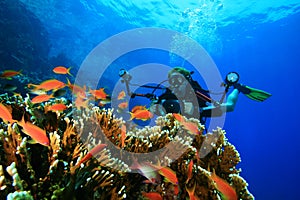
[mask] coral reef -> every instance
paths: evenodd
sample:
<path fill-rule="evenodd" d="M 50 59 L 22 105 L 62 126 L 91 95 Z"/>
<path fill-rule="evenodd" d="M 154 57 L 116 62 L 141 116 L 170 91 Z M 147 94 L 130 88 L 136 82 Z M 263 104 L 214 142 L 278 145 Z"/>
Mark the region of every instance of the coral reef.
<path fill-rule="evenodd" d="M 19 198 L 26 199 L 146 199 L 146 194 L 154 193 L 158 194 L 164 199 L 189 199 L 189 189 L 195 187 L 194 195 L 199 199 L 222 199 L 222 194 L 218 189 L 215 182 L 211 177 L 213 172 L 235 189 L 238 199 L 254 199 L 247 187 L 247 183 L 239 174 L 241 170 L 236 167 L 240 160 L 240 156 L 234 146 L 228 142 L 224 130 L 218 129 L 211 133 L 192 135 L 170 114 L 156 118 L 156 126 L 140 128 L 129 125 L 123 120 L 115 117 L 112 110 L 99 108 L 92 105 L 86 108 L 78 109 L 74 108 L 70 102 L 62 98 L 49 101 L 45 104 L 32 104 L 21 96 L 0 95 L 0 100 L 11 112 L 14 120 L 19 121 L 24 117 L 25 121 L 32 123 L 46 131 L 49 142 L 49 146 L 42 145 L 31 140 L 30 136 L 26 135 L 19 124 L 1 121 L 0 126 L 0 198 L 15 199 Z M 159 178 L 153 183 L 146 183 L 148 177 L 132 166 L 137 162 L 140 166 L 144 163 L 155 165 L 167 166 L 169 170 L 174 171 L 177 178 L 178 184 L 162 178 L 162 173 L 158 174 Z M 45 105 L 62 102 L 69 108 L 61 112 L 45 111 Z M 163 150 L 154 158 L 150 161 L 147 156 L 137 160 L 133 155 L 150 153 L 158 150 Z M 185 119 L 189 122 L 197 123 L 199 129 L 203 132 L 204 127 L 195 119 Z M 122 135 L 122 125 L 126 125 L 126 136 Z M 202 157 L 200 151 L 207 151 Z"/>

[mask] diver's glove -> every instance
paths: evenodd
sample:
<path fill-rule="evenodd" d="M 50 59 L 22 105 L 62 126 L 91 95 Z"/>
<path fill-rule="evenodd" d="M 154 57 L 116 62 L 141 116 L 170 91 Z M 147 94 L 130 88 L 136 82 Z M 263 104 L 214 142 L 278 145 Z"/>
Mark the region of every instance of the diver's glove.
<path fill-rule="evenodd" d="M 234 84 L 234 88 L 238 89 L 238 91 L 242 93 L 248 97 L 249 98 L 253 100 L 261 102 L 265 100 L 271 96 L 271 94 L 262 90 L 257 89 L 246 86 L 239 83 L 235 83 L 237 84 Z"/>

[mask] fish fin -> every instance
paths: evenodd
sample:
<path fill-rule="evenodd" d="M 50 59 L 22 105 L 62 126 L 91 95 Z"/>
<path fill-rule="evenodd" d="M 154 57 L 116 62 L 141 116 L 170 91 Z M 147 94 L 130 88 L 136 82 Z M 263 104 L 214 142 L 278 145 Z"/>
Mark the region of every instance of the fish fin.
<path fill-rule="evenodd" d="M 69 67 L 67 71 L 67 75 L 68 74 L 73 77 L 73 76 L 70 72 L 70 71 L 72 67 Z"/>
<path fill-rule="evenodd" d="M 134 113 L 130 112 L 129 111 L 130 117 L 129 121 L 133 120 L 134 118 Z"/>
<path fill-rule="evenodd" d="M 32 139 L 28 140 L 27 139 L 27 143 L 32 144 L 37 144 L 38 142 Z"/>
<path fill-rule="evenodd" d="M 66 83 L 67 86 L 71 86 L 72 84 L 68 78 L 69 77 L 66 77 L 67 81 L 67 85 Z"/>

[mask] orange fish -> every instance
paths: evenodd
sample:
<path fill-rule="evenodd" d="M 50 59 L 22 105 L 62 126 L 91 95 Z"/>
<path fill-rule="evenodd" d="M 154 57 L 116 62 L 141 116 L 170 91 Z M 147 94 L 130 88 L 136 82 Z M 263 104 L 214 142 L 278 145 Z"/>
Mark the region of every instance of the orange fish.
<path fill-rule="evenodd" d="M 23 70 L 18 71 L 12 70 L 7 70 L 3 71 L 3 72 L 0 76 L 2 78 L 8 78 L 9 79 L 14 76 L 18 75 L 22 75 L 21 72 Z"/>
<path fill-rule="evenodd" d="M 133 107 L 131 111 L 133 113 L 139 110 L 147 110 L 146 106 L 143 106 L 140 105 Z"/>
<path fill-rule="evenodd" d="M 9 122 L 11 123 L 15 121 L 15 120 L 12 119 L 12 115 L 9 110 L 8 110 L 6 106 L 4 106 L 1 102 L 0 104 L 0 118 L 2 118 L 2 119 L 5 123 Z"/>
<path fill-rule="evenodd" d="M 122 124 L 121 129 L 121 148 L 124 148 L 125 144 L 126 134 L 126 125 Z"/>
<path fill-rule="evenodd" d="M 193 187 L 189 189 L 186 187 L 186 190 L 188 193 L 190 200 L 198 200 L 200 199 L 196 196 L 195 196 L 194 192 L 195 194 L 196 182 Z"/>
<path fill-rule="evenodd" d="M 159 180 L 160 182 L 160 178 L 157 172 L 156 168 L 155 168 L 150 164 L 142 164 L 142 165 L 138 163 L 137 159 L 134 158 L 133 160 L 133 164 L 130 167 L 130 169 L 134 170 L 138 170 L 140 174 L 146 178 L 148 179 L 143 182 L 147 183 L 151 183 L 153 184 L 158 182 Z"/>
<path fill-rule="evenodd" d="M 175 185 L 179 184 L 178 183 L 178 180 L 176 174 L 171 168 L 167 167 L 163 167 L 151 164 L 152 163 L 148 163 L 148 165 L 152 167 L 157 170 L 158 170 L 158 173 L 164 177 L 166 181 L 171 183 Z"/>
<path fill-rule="evenodd" d="M 105 144 L 99 144 L 97 145 L 90 150 L 80 161 L 77 165 L 81 165 L 80 164 L 85 162 L 91 158 L 92 157 L 96 155 L 101 151 L 108 145 Z"/>
<path fill-rule="evenodd" d="M 54 68 L 53 71 L 54 73 L 59 74 L 68 74 L 72 76 L 73 76 L 70 72 L 71 67 L 67 68 L 63 66 L 58 66 Z"/>
<path fill-rule="evenodd" d="M 128 106 L 128 102 L 123 102 L 121 103 L 117 106 L 121 109 L 126 109 Z"/>
<path fill-rule="evenodd" d="M 75 107 L 78 109 L 82 108 L 80 107 L 87 108 L 88 107 L 89 99 L 84 100 L 84 99 L 78 96 L 75 101 Z"/>
<path fill-rule="evenodd" d="M 106 105 L 107 104 L 111 103 L 111 99 L 103 99 L 105 100 L 100 100 L 98 104 L 98 106 L 102 107 Z"/>
<path fill-rule="evenodd" d="M 191 160 L 188 166 L 187 173 L 188 179 L 187 177 L 186 183 L 188 183 L 188 181 L 192 178 L 193 166 L 193 160 Z"/>
<path fill-rule="evenodd" d="M 39 85 L 32 84 L 28 84 L 29 89 L 30 87 L 34 87 L 33 91 L 40 90 L 48 91 L 53 90 L 57 90 L 62 88 L 66 86 L 66 84 L 58 80 L 54 79 L 49 79 L 51 80 L 47 80 L 43 82 Z"/>
<path fill-rule="evenodd" d="M 182 115 L 181 115 L 177 113 L 172 113 L 173 117 L 178 121 L 181 122 L 185 122 L 185 120 Z"/>
<path fill-rule="evenodd" d="M 138 110 L 134 112 L 135 113 L 130 112 L 131 117 L 130 120 L 136 119 L 144 121 L 146 121 L 152 118 L 153 116 L 153 114 L 148 110 Z"/>
<path fill-rule="evenodd" d="M 51 95 L 43 94 L 38 96 L 37 96 L 32 99 L 31 101 L 33 104 L 37 103 L 41 103 L 47 101 L 52 98 L 54 97 Z"/>
<path fill-rule="evenodd" d="M 144 197 L 149 200 L 163 200 L 162 196 L 158 193 L 156 192 L 151 192 L 145 193 L 147 192 L 142 192 L 143 197 Z"/>
<path fill-rule="evenodd" d="M 76 85 L 71 83 L 69 79 L 67 77 L 67 84 L 66 84 L 74 95 L 79 96 L 82 98 L 86 98 L 86 86 L 80 87 L 82 86 Z"/>
<path fill-rule="evenodd" d="M 181 115 L 177 113 L 173 113 L 174 118 L 179 121 L 182 126 L 189 132 L 192 134 L 201 134 L 200 130 L 199 129 L 197 124 L 193 122 L 191 122 L 185 121 L 185 120 L 182 115 Z"/>
<path fill-rule="evenodd" d="M 167 182 L 171 182 L 171 183 L 176 185 L 178 184 L 178 180 L 176 174 L 171 168 L 167 167 L 162 167 L 164 168 L 159 169 L 159 173 L 163 176 L 164 176 Z"/>
<path fill-rule="evenodd" d="M 45 109 L 46 113 L 48 111 L 63 111 L 68 108 L 67 107 L 67 106 L 61 103 L 57 103 L 59 104 L 54 104 L 46 107 L 45 105 Z"/>
<path fill-rule="evenodd" d="M 99 100 L 100 99 L 105 99 L 109 96 L 105 93 L 104 88 L 101 88 L 97 90 L 91 90 L 91 89 L 89 90 L 90 94 L 91 94 L 93 95 L 95 99 Z"/>
<path fill-rule="evenodd" d="M 29 136 L 35 141 L 40 144 L 45 146 L 49 146 L 49 140 L 46 134 L 46 131 L 35 125 L 29 122 L 25 122 L 24 117 L 23 115 L 22 121 L 17 123 L 23 128 L 22 130 L 25 134 Z"/>
<path fill-rule="evenodd" d="M 211 179 L 215 182 L 216 186 L 217 189 L 219 190 L 223 197 L 223 199 L 230 200 L 237 200 L 238 198 L 235 189 L 227 182 L 221 178 L 216 175 L 214 170 L 212 174 L 211 172 Z"/>
<path fill-rule="evenodd" d="M 119 94 L 117 98 L 119 100 L 120 100 L 124 99 L 126 95 L 124 90 L 122 90 Z"/>

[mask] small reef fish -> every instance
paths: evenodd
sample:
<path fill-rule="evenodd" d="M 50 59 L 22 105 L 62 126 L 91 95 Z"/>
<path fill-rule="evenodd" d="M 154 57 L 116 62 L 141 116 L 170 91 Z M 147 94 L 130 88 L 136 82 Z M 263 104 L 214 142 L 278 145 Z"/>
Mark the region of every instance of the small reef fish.
<path fill-rule="evenodd" d="M 40 90 L 48 91 L 53 90 L 57 90 L 62 88 L 66 86 L 66 84 L 56 79 L 49 79 L 51 80 L 47 80 L 43 82 L 39 85 L 32 84 L 28 84 L 28 88 L 35 87 L 31 90 L 33 91 Z"/>
<path fill-rule="evenodd" d="M 0 118 L 2 118 L 2 119 L 5 123 L 9 122 L 12 123 L 16 120 L 13 120 L 12 115 L 6 106 L 1 103 L 0 104 Z"/>
<path fill-rule="evenodd" d="M 81 87 L 81 86 L 74 84 L 73 85 L 67 77 L 67 84 L 66 84 L 74 95 L 79 96 L 82 98 L 86 98 L 86 86 Z"/>
<path fill-rule="evenodd" d="M 89 99 L 84 100 L 84 98 L 82 98 L 79 96 L 78 96 L 75 101 L 74 104 L 75 102 L 75 107 L 78 109 L 83 108 L 87 108 L 88 107 Z"/>
<path fill-rule="evenodd" d="M 70 73 L 71 67 L 67 68 L 63 66 L 58 66 L 54 68 L 53 71 L 54 73 L 59 74 L 69 74 L 70 76 L 74 76 Z"/>
<path fill-rule="evenodd" d="M 49 106 L 45 106 L 45 110 L 46 112 L 49 111 L 59 111 L 59 112 L 63 111 L 67 109 L 67 106 L 62 103 L 57 103 L 59 104 L 54 104 Z"/>
<path fill-rule="evenodd" d="M 81 163 L 83 163 L 90 159 L 92 157 L 96 155 L 101 151 L 108 145 L 106 144 L 99 144 L 97 145 L 90 150 L 80 161 L 77 165 L 81 165 Z"/>
<path fill-rule="evenodd" d="M 29 136 L 36 142 L 40 144 L 45 146 L 49 146 L 49 139 L 46 134 L 46 131 L 35 125 L 29 122 L 25 122 L 24 117 L 24 115 L 21 122 L 16 122 L 23 128 L 22 130 L 25 134 Z"/>
<path fill-rule="evenodd" d="M 17 86 L 10 84 L 5 84 L 3 87 L 4 90 L 10 92 L 15 91 L 17 88 Z"/>
<path fill-rule="evenodd" d="M 121 148 L 124 148 L 125 144 L 126 134 L 126 125 L 122 124 L 121 129 Z"/>
<path fill-rule="evenodd" d="M 162 168 L 161 168 L 158 170 L 159 174 L 160 174 L 166 178 L 164 179 L 168 182 L 172 182 L 171 183 L 176 185 L 178 184 L 178 180 L 176 174 L 173 170 L 168 167 L 164 167 Z"/>
<path fill-rule="evenodd" d="M 146 121 L 152 118 L 153 116 L 153 114 L 148 110 L 138 110 L 134 112 L 132 112 L 134 113 L 130 112 L 131 118 L 130 116 L 130 120 L 136 119 L 144 121 Z"/>
<path fill-rule="evenodd" d="M 187 173 L 188 179 L 187 177 L 186 183 L 188 183 L 188 181 L 192 178 L 193 166 L 193 160 L 191 160 L 188 166 Z"/>
<path fill-rule="evenodd" d="M 123 110 L 127 108 L 128 106 L 128 102 L 123 102 L 119 104 L 118 103 L 118 108 L 122 109 Z"/>
<path fill-rule="evenodd" d="M 158 193 L 156 192 L 151 192 L 145 193 L 147 192 L 142 192 L 143 197 L 144 197 L 149 200 L 163 200 L 162 196 Z"/>
<path fill-rule="evenodd" d="M 53 95 L 43 94 L 38 96 L 37 96 L 32 99 L 31 101 L 33 104 L 40 103 L 50 100 L 52 97 L 53 99 Z"/>
<path fill-rule="evenodd" d="M 32 94 L 38 95 L 47 94 L 47 92 L 43 90 L 33 90 L 35 91 L 30 91 L 31 95 Z"/>
<path fill-rule="evenodd" d="M 167 167 L 163 167 L 159 166 L 149 163 L 147 164 L 153 168 L 153 169 L 158 170 L 158 173 L 164 177 L 166 181 L 171 183 L 175 185 L 178 185 L 178 180 L 176 174 L 171 168 Z"/>
<path fill-rule="evenodd" d="M 182 115 L 181 115 L 177 113 L 173 113 L 174 118 L 178 121 L 180 122 L 180 123 L 189 133 L 197 135 L 197 134 L 201 134 L 200 130 L 199 129 L 197 124 L 192 122 L 189 122 L 185 121 L 185 120 Z"/>
<path fill-rule="evenodd" d="M 98 106 L 102 107 L 106 105 L 107 104 L 111 103 L 111 99 L 107 98 L 109 99 L 104 99 L 99 101 Z"/>
<path fill-rule="evenodd" d="M 220 192 L 222 195 L 223 199 L 228 200 L 237 200 L 238 198 L 235 190 L 228 182 L 221 178 L 216 175 L 215 171 L 214 170 L 212 174 L 211 172 L 211 179 L 215 182 L 216 186 L 216 187 Z"/>
<path fill-rule="evenodd" d="M 98 99 L 102 100 L 107 98 L 109 96 L 105 93 L 104 88 L 101 88 L 97 90 L 93 90 L 91 89 L 89 90 L 90 94 L 94 96 L 95 99 L 100 100 Z"/>
<path fill-rule="evenodd" d="M 194 192 L 195 194 L 196 182 L 192 188 L 187 188 L 186 186 L 186 191 L 188 192 L 189 198 L 191 200 L 201 200 L 196 196 L 195 196 Z"/>
<path fill-rule="evenodd" d="M 130 168 L 130 169 L 134 170 L 138 170 L 140 174 L 146 178 L 147 178 L 147 180 L 143 182 L 147 183 L 151 183 L 154 184 L 159 181 L 160 181 L 160 178 L 158 174 L 156 169 L 152 166 L 148 164 L 139 164 L 136 158 L 135 160 L 134 158 L 133 163 Z"/>
<path fill-rule="evenodd" d="M 54 97 L 60 97 L 65 95 L 67 91 L 64 89 L 58 89 L 60 90 L 56 90 L 53 94 Z"/>
<path fill-rule="evenodd" d="M 133 113 L 139 110 L 147 110 L 146 106 L 143 106 L 140 105 L 133 107 L 131 111 Z"/>
<path fill-rule="evenodd" d="M 23 70 L 18 71 L 12 70 L 5 70 L 5 72 L 4 70 L 0 76 L 0 78 L 12 79 L 10 78 L 17 75 L 22 75 L 21 72 Z"/>
<path fill-rule="evenodd" d="M 122 90 L 119 94 L 117 98 L 119 100 L 120 100 L 124 99 L 126 95 L 124 90 Z"/>

